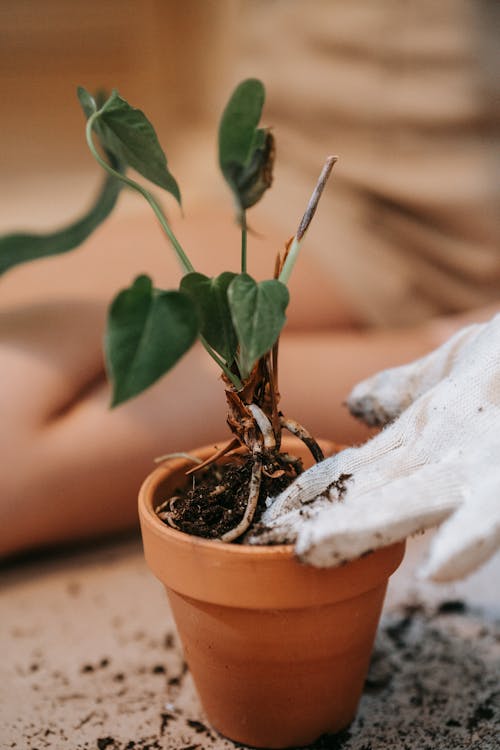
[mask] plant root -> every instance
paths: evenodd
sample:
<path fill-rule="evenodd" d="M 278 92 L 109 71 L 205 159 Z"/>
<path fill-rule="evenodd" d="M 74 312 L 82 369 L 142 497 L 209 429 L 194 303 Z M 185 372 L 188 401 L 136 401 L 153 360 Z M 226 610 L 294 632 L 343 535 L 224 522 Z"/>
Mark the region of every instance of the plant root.
<path fill-rule="evenodd" d="M 170 526 L 176 530 L 181 531 L 180 527 L 174 522 L 173 516 L 175 509 L 175 501 L 177 501 L 181 498 L 178 496 L 173 496 L 162 503 L 156 510 L 158 517 L 165 522 Z"/>
<path fill-rule="evenodd" d="M 228 543 L 233 541 L 244 534 L 251 525 L 257 507 L 262 477 L 262 455 L 254 452 L 252 472 L 249 485 L 249 494 L 246 509 L 243 517 L 237 526 L 227 532 L 220 537 L 220 541 Z"/>
<path fill-rule="evenodd" d="M 276 441 L 272 425 L 270 421 L 261 408 L 257 404 L 254 403 L 247 405 L 249 410 L 252 414 L 263 437 L 264 445 L 264 449 L 273 451 L 276 447 Z"/>
<path fill-rule="evenodd" d="M 189 460 L 197 464 L 202 464 L 201 459 L 191 454 L 184 452 L 175 452 L 156 457 L 154 460 L 155 463 L 160 463 L 167 462 L 171 460 L 178 459 L 182 458 L 183 459 Z"/>
<path fill-rule="evenodd" d="M 217 451 L 210 457 L 196 466 L 186 472 L 186 477 L 201 470 L 205 468 L 213 463 L 228 453 L 232 450 L 238 447 L 240 444 L 237 438 L 233 438 L 230 442 Z"/>
<path fill-rule="evenodd" d="M 280 415 L 280 423 L 282 427 L 290 432 L 300 439 L 308 448 L 317 463 L 324 460 L 324 455 L 319 445 L 309 432 L 301 425 L 297 421 L 287 418 L 283 415 Z"/>
<path fill-rule="evenodd" d="M 171 512 L 167 511 L 162 511 L 164 512 L 158 514 L 159 518 L 172 528 L 173 528 L 178 531 L 182 531 L 182 529 L 177 525 L 173 519 L 173 515 Z"/>

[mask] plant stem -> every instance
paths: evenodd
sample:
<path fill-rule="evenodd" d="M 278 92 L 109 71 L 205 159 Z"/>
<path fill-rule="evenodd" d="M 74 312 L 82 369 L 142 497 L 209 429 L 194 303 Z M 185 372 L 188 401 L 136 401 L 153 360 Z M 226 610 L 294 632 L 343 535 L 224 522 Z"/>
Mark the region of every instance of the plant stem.
<path fill-rule="evenodd" d="M 285 284 L 287 284 L 292 271 L 298 256 L 299 251 L 300 247 L 300 240 L 298 240 L 297 235 L 295 235 L 289 250 L 282 270 L 279 276 L 279 281 Z"/>
<path fill-rule="evenodd" d="M 194 271 L 194 267 L 172 231 L 160 206 L 151 193 L 138 183 L 113 169 L 99 154 L 93 142 L 92 135 L 92 129 L 94 121 L 98 119 L 100 112 L 96 112 L 88 119 L 86 127 L 86 137 L 89 148 L 93 156 L 103 169 L 113 176 L 141 194 L 147 201 L 153 210 L 162 228 L 172 245 L 177 255 L 184 273 L 188 273 Z"/>
<path fill-rule="evenodd" d="M 247 234 L 246 211 L 242 209 L 241 220 L 242 239 L 241 244 L 241 272 L 246 274 L 247 268 Z"/>
<path fill-rule="evenodd" d="M 288 281 L 298 256 L 301 242 L 314 216 L 318 203 L 332 170 L 334 165 L 338 159 L 335 155 L 327 158 L 317 183 L 293 240 L 282 268 L 279 279 L 285 285 Z"/>
<path fill-rule="evenodd" d="M 231 382 L 237 390 L 242 390 L 243 385 L 240 379 L 233 373 L 231 371 L 224 361 L 220 358 L 208 343 L 201 333 L 199 336 L 200 340 L 205 349 L 208 353 L 221 368 L 226 376 Z"/>

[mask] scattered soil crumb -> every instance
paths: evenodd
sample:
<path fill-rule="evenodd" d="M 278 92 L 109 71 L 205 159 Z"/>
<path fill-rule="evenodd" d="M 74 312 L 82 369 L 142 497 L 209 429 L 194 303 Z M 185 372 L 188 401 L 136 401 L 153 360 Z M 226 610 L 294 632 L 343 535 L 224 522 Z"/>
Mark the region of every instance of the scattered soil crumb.
<path fill-rule="evenodd" d="M 327 734 L 323 735 L 314 743 L 306 747 L 302 750 L 341 750 L 345 747 L 345 743 L 350 739 L 352 733 L 348 730 L 344 730 L 336 734 Z"/>
<path fill-rule="evenodd" d="M 165 649 L 169 650 L 174 648 L 175 646 L 175 639 L 173 634 L 171 633 L 167 633 L 164 640 L 164 645 Z"/>
<path fill-rule="evenodd" d="M 186 723 L 198 733 L 206 733 L 211 734 L 210 730 L 207 727 L 207 726 L 200 721 L 196 720 L 186 719 Z"/>
<path fill-rule="evenodd" d="M 160 730 L 160 734 L 163 736 L 168 726 L 171 721 L 174 721 L 178 718 L 173 714 L 165 712 L 160 714 L 161 721 Z"/>
<path fill-rule="evenodd" d="M 325 491 L 320 495 L 327 499 L 332 500 L 338 501 L 342 500 L 347 490 L 347 481 L 352 477 L 352 473 L 342 473 L 336 480 L 329 484 Z"/>
<path fill-rule="evenodd" d="M 182 684 L 183 680 L 186 675 L 188 671 L 188 667 L 186 662 L 183 662 L 180 672 L 176 675 L 168 679 L 167 685 L 171 687 L 179 686 Z"/>
<path fill-rule="evenodd" d="M 489 704 L 489 700 L 493 700 L 494 696 L 492 695 L 485 701 L 477 705 L 472 716 L 469 719 L 467 723 L 467 728 L 471 731 L 475 730 L 480 722 L 486 720 L 488 721 L 494 718 L 495 712 Z M 500 725 L 499 727 L 499 733 L 500 731 Z"/>
<path fill-rule="evenodd" d="M 470 607 L 459 599 L 449 598 L 427 607 L 417 600 L 385 615 L 382 620 L 358 713 L 351 726 L 338 735 L 325 735 L 306 750 L 495 750 L 499 750 L 500 698 L 498 679 L 500 668 L 500 624 L 494 611 Z M 218 737 L 197 712 L 191 679 L 184 679 L 188 668 L 181 659 L 178 642 L 171 629 L 149 629 L 146 624 L 136 659 L 118 672 L 118 657 L 108 650 L 102 657 L 84 653 L 66 675 L 50 668 L 48 654 L 30 651 L 19 679 L 25 679 L 30 698 L 30 714 L 20 705 L 19 721 L 4 745 L 13 749 L 96 750 L 214 750 L 227 747 L 242 748 Z M 154 675 L 155 666 L 165 668 L 166 677 L 159 680 Z M 32 683 L 39 683 L 41 690 L 31 693 Z M 126 726 L 127 735 L 116 736 Z M 73 717 L 68 725 L 68 706 Z M 148 644 L 156 642 L 153 652 Z"/>
<path fill-rule="evenodd" d="M 438 606 L 437 611 L 438 614 L 462 614 L 466 611 L 466 607 L 465 603 L 461 600 L 445 600 Z"/>

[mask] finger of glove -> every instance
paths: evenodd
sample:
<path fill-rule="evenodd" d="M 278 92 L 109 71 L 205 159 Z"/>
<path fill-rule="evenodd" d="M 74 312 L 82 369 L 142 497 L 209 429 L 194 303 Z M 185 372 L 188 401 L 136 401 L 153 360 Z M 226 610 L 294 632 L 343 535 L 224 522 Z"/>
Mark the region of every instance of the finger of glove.
<path fill-rule="evenodd" d="M 299 558 L 305 562 L 320 567 L 334 566 L 373 550 L 401 540 L 413 533 L 440 523 L 452 513 L 463 500 L 463 484 L 453 467 L 437 465 L 423 467 L 410 476 L 397 479 L 373 492 L 365 491 L 361 494 L 354 492 L 350 493 L 344 501 L 321 509 L 319 513 L 309 520 L 300 524 L 297 535 L 296 552 Z"/>
<path fill-rule="evenodd" d="M 439 448 L 441 443 L 434 440 L 424 442 L 421 438 L 430 423 L 428 413 L 432 407 L 421 400 L 418 404 L 414 404 L 401 418 L 361 446 L 347 449 L 310 468 L 276 498 L 268 498 L 266 502 L 268 507 L 261 519 L 263 524 L 270 525 L 283 515 L 312 502 L 317 498 L 326 495 L 333 501 L 344 495 L 345 491 L 350 492 L 354 483 L 360 492 L 367 488 L 375 489 L 392 481 L 410 475 L 429 462 L 432 456 L 440 455 Z M 448 436 L 437 430 L 441 442 L 450 443 Z M 446 419 L 453 426 L 448 414 Z"/>
<path fill-rule="evenodd" d="M 485 326 L 485 324 L 475 324 L 460 330 L 443 345 L 429 354 L 409 364 L 383 371 L 356 385 L 347 399 L 347 406 L 352 414 L 372 426 L 383 426 L 397 417 L 418 398 L 450 374 L 460 354 L 468 343 L 475 339 Z"/>
<path fill-rule="evenodd" d="M 378 465 L 377 473 L 383 476 L 383 481 L 390 479 L 397 466 L 398 473 L 403 462 L 397 460 L 396 451 L 401 448 L 402 440 L 398 430 L 391 427 L 359 447 L 349 448 L 315 465 L 303 473 L 285 490 L 275 498 L 266 499 L 267 509 L 262 516 L 262 523 L 266 525 L 272 524 L 280 517 L 311 502 L 324 495 L 333 500 L 344 494 L 347 480 L 354 474 L 358 483 L 368 482 L 365 475 L 370 472 L 373 465 Z M 389 458 L 394 455 L 394 461 Z"/>
<path fill-rule="evenodd" d="M 496 477 L 490 477 L 475 489 L 473 497 L 451 516 L 443 525 L 433 540 L 427 562 L 419 572 L 419 576 L 439 582 L 444 582 L 462 578 L 472 572 L 492 556 L 500 547 L 500 480 Z"/>

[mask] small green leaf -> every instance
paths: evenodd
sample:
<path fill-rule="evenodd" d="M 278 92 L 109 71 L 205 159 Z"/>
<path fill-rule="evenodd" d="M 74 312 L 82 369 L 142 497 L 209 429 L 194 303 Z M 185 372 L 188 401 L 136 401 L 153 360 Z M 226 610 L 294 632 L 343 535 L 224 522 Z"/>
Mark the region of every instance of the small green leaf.
<path fill-rule="evenodd" d="M 77 95 L 82 108 L 87 119 L 93 114 L 97 111 L 98 107 L 95 99 L 83 86 L 77 86 Z"/>
<path fill-rule="evenodd" d="M 197 307 L 201 324 L 201 333 L 213 349 L 223 357 L 228 366 L 232 365 L 237 348 L 238 343 L 232 320 L 227 297 L 227 288 L 237 274 L 230 272 L 225 272 L 214 278 L 210 278 L 200 273 L 194 272 L 184 276 L 181 282 L 180 288 L 189 295 Z"/>
<path fill-rule="evenodd" d="M 180 192 L 176 181 L 168 169 L 166 157 L 159 143 L 155 130 L 142 111 L 131 106 L 114 91 L 107 101 L 99 111 L 95 124 L 95 129 L 104 147 L 118 158 L 134 169 L 147 179 L 171 193 L 180 204 L 181 201 Z"/>
<path fill-rule="evenodd" d="M 289 301 L 289 295 L 287 287 L 277 280 L 269 280 L 258 283 L 247 274 L 240 274 L 231 283 L 228 289 L 228 298 L 234 326 L 236 331 L 239 343 L 239 350 L 238 361 L 240 372 L 243 379 L 249 376 L 256 361 L 272 348 L 278 337 L 286 320 L 285 311 Z"/>
<path fill-rule="evenodd" d="M 219 128 L 219 163 L 224 176 L 234 194 L 240 209 L 245 209 L 255 204 L 272 182 L 272 169 L 274 157 L 274 142 L 270 131 L 257 128 L 260 119 L 265 98 L 265 91 L 261 82 L 256 79 L 246 79 L 235 89 L 223 113 Z"/>
<path fill-rule="evenodd" d="M 187 295 L 178 291 L 157 291 L 153 289 L 151 280 L 146 274 L 138 277 L 130 287 L 120 292 L 113 301 L 109 311 L 105 345 L 108 369 L 113 386 L 112 406 L 116 406 L 145 390 L 175 365 L 194 343 L 198 332 L 198 321 L 195 306 Z"/>
<path fill-rule="evenodd" d="M 250 160 L 255 138 L 256 129 L 260 119 L 265 98 L 265 90 L 263 84 L 258 79 L 247 79 L 239 84 L 232 94 L 223 113 L 219 128 L 219 152 L 220 164 L 223 171 L 228 166 L 234 164 L 247 164 Z"/>
<path fill-rule="evenodd" d="M 259 145 L 255 145 L 250 163 L 236 172 L 234 176 L 234 182 L 238 192 L 241 208 L 246 209 L 256 204 L 265 192 L 272 184 L 275 152 L 274 137 L 270 131 L 258 130 L 259 137 L 256 141 Z"/>
<path fill-rule="evenodd" d="M 44 257 L 65 253 L 80 245 L 107 217 L 115 206 L 122 185 L 120 181 L 113 177 L 108 177 L 105 182 L 96 200 L 88 212 L 79 219 L 60 230 L 50 233 L 43 234 L 13 233 L 0 238 L 0 274 L 16 265 Z M 111 158 L 112 166 L 118 171 L 122 172 L 122 167 L 115 159 Z"/>

